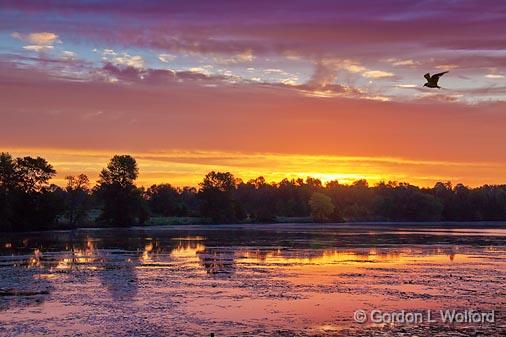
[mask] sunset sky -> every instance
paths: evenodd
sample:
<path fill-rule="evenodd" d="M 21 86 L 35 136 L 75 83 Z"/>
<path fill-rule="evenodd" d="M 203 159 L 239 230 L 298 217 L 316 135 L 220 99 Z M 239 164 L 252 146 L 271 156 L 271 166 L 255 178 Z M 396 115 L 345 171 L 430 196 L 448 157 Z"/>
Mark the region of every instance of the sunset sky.
<path fill-rule="evenodd" d="M 270 180 L 310 175 L 326 181 L 336 179 L 345 184 L 364 177 L 373 183 L 383 180 L 407 181 L 429 187 L 439 180 L 461 182 L 473 186 L 488 183 L 506 183 L 506 7 L 505 1 L 338 1 L 56 1 L 0 0 L 0 150 L 16 155 L 39 155 L 48 159 L 59 173 L 55 183 L 62 183 L 65 174 L 87 173 L 93 181 L 112 154 L 133 154 L 141 169 L 139 185 L 168 182 L 178 186 L 196 185 L 209 170 L 227 170 L 246 180 L 261 175 Z M 440 81 L 441 89 L 424 88 L 423 74 L 450 70 Z"/>

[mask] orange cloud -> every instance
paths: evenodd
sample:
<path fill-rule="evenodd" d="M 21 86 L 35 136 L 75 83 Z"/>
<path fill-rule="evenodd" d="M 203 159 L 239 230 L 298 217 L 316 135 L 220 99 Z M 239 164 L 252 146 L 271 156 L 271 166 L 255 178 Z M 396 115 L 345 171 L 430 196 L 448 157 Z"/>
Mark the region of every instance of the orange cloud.
<path fill-rule="evenodd" d="M 506 149 L 503 145 L 506 106 L 504 102 L 486 103 L 473 105 L 429 99 L 407 102 L 386 102 L 338 97 L 308 97 L 289 87 L 249 83 L 230 83 L 200 75 L 182 76 L 175 82 L 165 72 L 160 80 L 157 74 L 148 72 L 147 83 L 140 78 L 127 84 L 120 81 L 114 84 L 94 79 L 75 81 L 56 79 L 47 73 L 6 67 L 0 63 L 1 123 L 0 142 L 1 150 L 12 150 L 15 154 L 27 153 L 47 157 L 60 172 L 59 183 L 65 174 L 84 172 L 94 177 L 114 153 L 131 153 L 138 158 L 142 173 L 140 184 L 167 181 L 179 185 L 195 185 L 209 170 L 227 170 L 245 179 L 263 175 L 272 180 L 290 177 L 311 175 L 326 180 L 337 179 L 346 182 L 363 177 L 374 182 L 384 179 L 401 180 L 429 186 L 438 180 L 460 181 L 468 184 L 499 183 L 506 181 Z M 120 68 L 116 76 L 132 78 L 139 74 L 122 73 Z"/>

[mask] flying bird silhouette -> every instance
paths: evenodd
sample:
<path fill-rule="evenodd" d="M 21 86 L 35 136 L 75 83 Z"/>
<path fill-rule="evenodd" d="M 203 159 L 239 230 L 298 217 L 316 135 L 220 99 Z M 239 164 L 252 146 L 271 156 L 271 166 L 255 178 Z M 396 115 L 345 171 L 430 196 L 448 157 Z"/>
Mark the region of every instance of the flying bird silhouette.
<path fill-rule="evenodd" d="M 450 71 L 445 71 L 440 73 L 434 74 L 431 77 L 430 73 L 426 73 L 424 76 L 427 81 L 428 82 L 423 85 L 426 87 L 433 88 L 437 88 L 441 89 L 441 88 L 438 84 L 439 78 Z"/>

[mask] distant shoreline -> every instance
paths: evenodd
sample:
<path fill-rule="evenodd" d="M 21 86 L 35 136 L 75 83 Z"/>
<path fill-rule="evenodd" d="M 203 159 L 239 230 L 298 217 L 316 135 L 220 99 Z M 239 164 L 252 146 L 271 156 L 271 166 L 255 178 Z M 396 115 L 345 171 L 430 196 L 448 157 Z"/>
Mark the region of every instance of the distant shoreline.
<path fill-rule="evenodd" d="M 56 232 L 89 231 L 116 230 L 146 230 L 169 229 L 176 229 L 176 230 L 197 228 L 204 229 L 239 229 L 243 228 L 258 229 L 287 228 L 306 228 L 323 229 L 340 228 L 361 229 L 376 228 L 380 227 L 385 229 L 407 229 L 411 230 L 422 229 L 489 229 L 506 229 L 506 221 L 473 221 L 450 222 L 446 221 L 442 222 L 383 222 L 342 222 L 338 223 L 332 222 L 326 223 L 304 222 L 288 222 L 266 223 L 246 223 L 224 224 L 200 223 L 173 224 L 155 225 L 137 225 L 126 227 L 88 227 L 64 228 L 30 231 L 23 231 L 1 232 L 3 234 L 33 233 Z"/>

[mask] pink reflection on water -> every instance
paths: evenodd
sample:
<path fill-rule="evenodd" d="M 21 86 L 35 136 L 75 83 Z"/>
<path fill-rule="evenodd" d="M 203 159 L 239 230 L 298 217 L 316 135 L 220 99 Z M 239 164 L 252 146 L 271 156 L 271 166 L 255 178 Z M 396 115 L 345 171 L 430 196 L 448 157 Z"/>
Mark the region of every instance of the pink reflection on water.
<path fill-rule="evenodd" d="M 51 287 L 51 295 L 39 306 L 8 308 L 0 314 L 0 323 L 9 326 L 17 326 L 16 317 L 23 317 L 38 327 L 49 327 L 62 334 L 79 331 L 78 322 L 88 320 L 91 316 L 98 320 L 97 329 L 102 329 L 112 322 L 127 327 L 145 324 L 170 332 L 177 327 L 186 332 L 201 335 L 203 325 L 209 331 L 220 331 L 221 335 L 230 335 L 242 331 L 287 329 L 325 334 L 354 325 L 352 314 L 356 309 L 420 310 L 462 307 L 472 303 L 483 308 L 505 307 L 504 299 L 495 295 L 501 293 L 503 285 L 497 281 L 506 276 L 506 252 L 503 247 L 441 246 L 418 246 L 311 249 L 269 247 L 215 246 L 206 245 L 206 238 L 188 236 L 163 241 L 152 238 L 141 241 L 135 250 L 115 250 L 99 248 L 94 240 L 88 239 L 77 248 L 55 253 L 36 251 L 29 258 L 39 268 L 25 268 L 35 272 L 35 279 L 47 282 Z M 91 327 L 90 333 L 99 333 Z"/>

